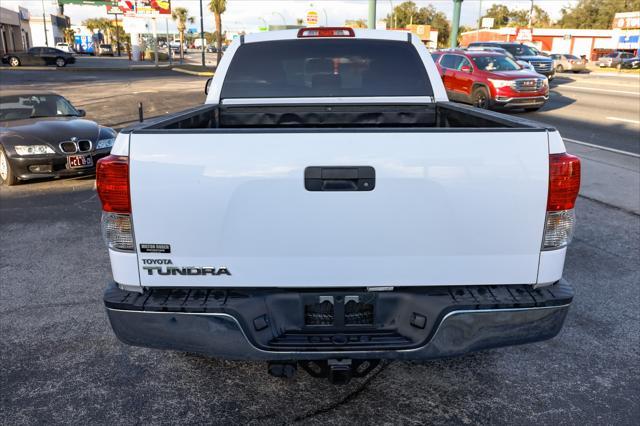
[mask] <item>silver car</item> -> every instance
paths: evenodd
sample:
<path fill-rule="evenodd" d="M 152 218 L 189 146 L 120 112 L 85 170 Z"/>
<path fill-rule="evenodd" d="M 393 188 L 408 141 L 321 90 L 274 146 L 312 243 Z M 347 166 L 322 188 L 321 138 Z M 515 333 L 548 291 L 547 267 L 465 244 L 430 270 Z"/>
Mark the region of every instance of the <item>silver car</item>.
<path fill-rule="evenodd" d="M 571 71 L 575 73 L 578 73 L 586 69 L 586 65 L 584 61 L 578 57 L 574 55 L 568 54 L 551 54 L 550 56 L 553 60 L 553 64 L 555 71 L 559 73 L 567 71 Z"/>
<path fill-rule="evenodd" d="M 615 67 L 623 61 L 623 60 L 628 59 L 633 57 L 633 54 L 625 52 L 613 52 L 609 54 L 599 58 L 596 64 L 601 67 Z"/>

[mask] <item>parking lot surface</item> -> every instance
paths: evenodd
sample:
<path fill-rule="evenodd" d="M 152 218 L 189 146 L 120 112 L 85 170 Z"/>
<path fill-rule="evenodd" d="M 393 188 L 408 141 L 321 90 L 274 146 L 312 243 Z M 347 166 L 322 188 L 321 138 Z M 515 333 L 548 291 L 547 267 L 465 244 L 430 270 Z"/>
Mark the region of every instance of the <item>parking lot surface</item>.
<path fill-rule="evenodd" d="M 31 183 L 0 189 L 0 329 L 1 389 L 0 424 L 192 423 L 203 424 L 343 423 L 369 424 L 636 424 L 640 414 L 640 354 L 640 268 L 640 219 L 633 200 L 623 206 L 624 191 L 638 192 L 639 159 L 569 144 L 590 156 L 593 166 L 588 173 L 602 173 L 597 165 L 618 171 L 591 177 L 590 190 L 577 201 L 578 230 L 569 250 L 564 274 L 577 292 L 562 333 L 550 341 L 471 354 L 463 357 L 421 363 L 395 362 L 381 365 L 369 376 L 339 388 L 300 372 L 290 381 L 268 376 L 265 363 L 221 361 L 191 354 L 136 348 L 121 344 L 111 332 L 102 304 L 102 292 L 111 276 L 107 253 L 100 235 L 100 208 L 91 177 Z M 202 103 L 204 78 L 165 72 L 87 75 L 31 73 L 23 77 L 11 71 L 11 84 L 51 89 L 64 94 L 101 124 L 121 127 L 137 118 L 137 101 L 142 98 L 151 116 Z M 622 123 L 617 142 L 630 152 L 638 132 L 632 123 Z M 553 119 L 557 115 L 550 105 L 536 115 Z M 593 118 L 594 134 L 607 134 L 608 124 L 600 128 Z M 0 89 L 6 87 L 5 72 Z"/>

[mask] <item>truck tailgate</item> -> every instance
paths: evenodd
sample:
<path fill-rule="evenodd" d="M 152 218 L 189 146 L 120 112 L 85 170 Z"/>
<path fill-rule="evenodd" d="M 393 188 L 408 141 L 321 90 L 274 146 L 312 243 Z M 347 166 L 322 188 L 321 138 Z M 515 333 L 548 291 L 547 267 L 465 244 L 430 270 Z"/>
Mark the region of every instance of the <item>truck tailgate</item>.
<path fill-rule="evenodd" d="M 131 133 L 130 145 L 130 182 L 133 222 L 142 286 L 316 287 L 505 284 L 529 284 L 536 283 L 548 188 L 548 134 L 542 130 L 476 131 L 330 131 L 316 132 L 242 131 L 190 133 L 170 132 Z M 310 191 L 305 188 L 305 168 L 316 166 L 369 166 L 375 170 L 375 189 L 368 191 Z M 169 245 L 162 250 L 140 250 L 142 244 Z"/>

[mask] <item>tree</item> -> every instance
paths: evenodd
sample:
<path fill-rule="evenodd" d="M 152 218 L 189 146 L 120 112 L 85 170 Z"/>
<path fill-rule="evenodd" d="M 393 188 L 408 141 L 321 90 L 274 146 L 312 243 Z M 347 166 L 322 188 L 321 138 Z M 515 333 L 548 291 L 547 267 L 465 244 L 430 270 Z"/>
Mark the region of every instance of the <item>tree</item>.
<path fill-rule="evenodd" d="M 429 25 L 434 29 L 438 31 L 438 46 L 446 46 L 449 37 L 450 25 L 444 13 L 436 10 L 432 5 L 418 9 L 416 5 L 413 1 L 405 1 L 394 8 L 390 14 L 385 17 L 390 26 L 398 28 L 404 28 L 411 24 L 422 25 Z"/>
<path fill-rule="evenodd" d="M 188 16 L 188 9 L 181 7 L 177 7 L 172 10 L 172 18 L 176 23 L 177 27 L 180 37 L 180 60 L 182 61 L 184 57 L 184 45 L 185 33 L 187 22 L 191 23 L 195 22 L 194 18 Z"/>
<path fill-rule="evenodd" d="M 345 26 L 353 28 L 367 28 L 367 21 L 364 19 L 356 19 L 352 20 L 346 20 L 345 22 Z"/>
<path fill-rule="evenodd" d="M 565 8 L 561 9 L 561 17 L 558 22 L 558 26 L 562 28 L 569 28 L 586 29 L 590 28 L 597 29 L 610 29 L 615 13 L 622 12 L 628 12 L 640 10 L 640 0 L 580 0 L 578 4 L 572 8 Z"/>
<path fill-rule="evenodd" d="M 508 7 L 500 4 L 494 4 L 486 11 L 484 17 L 490 18 L 494 18 L 494 26 L 500 28 L 508 25 L 510 20 L 511 12 Z"/>
<path fill-rule="evenodd" d="M 222 14 L 226 11 L 226 0 L 211 0 L 209 4 L 209 9 L 214 15 L 216 31 L 216 38 L 217 56 L 216 67 L 220 62 L 222 54 L 222 22 L 221 18 Z"/>

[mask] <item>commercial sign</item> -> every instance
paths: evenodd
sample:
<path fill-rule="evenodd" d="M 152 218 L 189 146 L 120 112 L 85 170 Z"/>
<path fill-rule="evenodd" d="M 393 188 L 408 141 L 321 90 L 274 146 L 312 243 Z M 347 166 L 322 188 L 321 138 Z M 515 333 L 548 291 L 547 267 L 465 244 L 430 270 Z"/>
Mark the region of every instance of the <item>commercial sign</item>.
<path fill-rule="evenodd" d="M 111 6 L 107 5 L 106 8 L 107 14 L 124 14 L 125 12 L 125 11 L 122 7 L 118 6 Z"/>
<path fill-rule="evenodd" d="M 640 11 L 636 12 L 632 12 L 616 13 L 613 20 L 612 27 L 614 29 L 640 29 Z"/>
<path fill-rule="evenodd" d="M 530 28 L 518 28 L 516 32 L 516 41 L 531 41 L 533 40 L 532 33 L 532 29 Z"/>
<path fill-rule="evenodd" d="M 430 25 L 415 25 L 411 24 L 413 25 L 407 25 L 407 29 L 412 33 L 418 36 L 420 40 L 424 41 L 429 40 L 431 28 Z"/>
<path fill-rule="evenodd" d="M 306 25 L 311 27 L 320 25 L 319 24 L 319 15 L 317 11 L 313 10 L 309 10 L 306 15 Z"/>
<path fill-rule="evenodd" d="M 136 0 L 136 10 L 135 12 L 137 16 L 148 16 L 167 15 L 171 15 L 171 5 L 170 0 Z"/>
<path fill-rule="evenodd" d="M 117 5 L 118 0 L 57 0 L 59 5 L 70 4 L 82 5 L 97 6 L 110 6 Z"/>
<path fill-rule="evenodd" d="M 495 19 L 493 18 L 486 17 L 482 19 L 481 23 L 481 27 L 484 28 L 488 29 L 493 28 Z"/>

